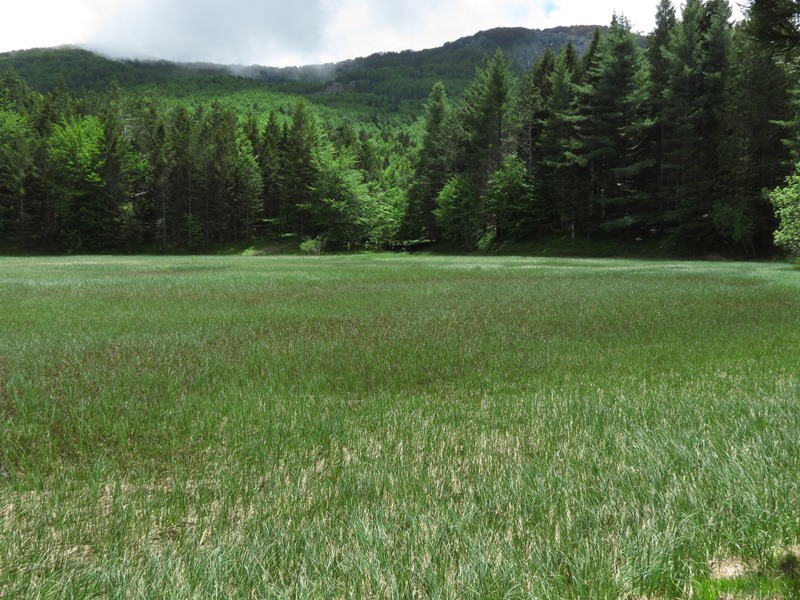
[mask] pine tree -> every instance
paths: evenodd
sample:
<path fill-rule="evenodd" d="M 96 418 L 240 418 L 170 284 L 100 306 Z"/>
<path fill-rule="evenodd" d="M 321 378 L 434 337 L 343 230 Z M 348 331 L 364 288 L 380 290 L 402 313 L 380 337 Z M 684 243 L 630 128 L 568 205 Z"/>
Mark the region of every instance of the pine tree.
<path fill-rule="evenodd" d="M 776 62 L 740 28 L 734 32 L 733 51 L 731 55 L 731 73 L 722 114 L 723 139 L 721 144 L 718 195 L 712 214 L 715 227 L 726 240 L 743 248 L 749 256 L 754 256 L 759 249 L 769 249 L 772 244 L 772 234 L 775 224 L 770 205 L 763 191 L 780 185 L 785 175 L 790 172 L 789 150 L 782 140 L 785 131 L 781 125 L 790 119 L 791 111 L 789 79 L 785 68 Z"/>
<path fill-rule="evenodd" d="M 171 159 L 171 169 L 169 177 L 169 189 L 176 225 L 173 236 L 176 245 L 191 248 L 199 244 L 203 240 L 202 225 L 197 213 L 197 199 L 199 195 L 195 188 L 201 180 L 200 152 L 196 122 L 184 105 L 178 105 L 169 114 L 167 129 L 168 147 L 164 150 Z"/>
<path fill-rule="evenodd" d="M 529 176 L 535 177 L 540 160 L 537 149 L 545 122 L 549 115 L 548 107 L 552 93 L 550 78 L 555 66 L 555 57 L 548 47 L 540 59 L 535 62 L 521 82 L 519 91 L 517 95 L 514 111 L 519 121 L 517 139 L 517 152 L 525 164 Z M 567 67 L 571 71 L 575 67 Z"/>
<path fill-rule="evenodd" d="M 366 130 L 362 129 L 359 133 L 356 148 L 356 166 L 361 172 L 365 181 L 375 183 L 381 178 L 381 167 L 379 158 L 373 141 L 370 137 Z"/>
<path fill-rule="evenodd" d="M 602 36 L 599 28 L 595 28 L 592 39 L 589 47 L 577 66 L 572 72 L 572 76 L 573 82 L 577 85 L 581 85 L 590 82 L 591 75 L 596 69 Z M 566 66 L 569 68 L 569 64 Z"/>
<path fill-rule="evenodd" d="M 44 161 L 44 146 L 43 139 L 36 127 L 43 104 L 41 95 L 36 92 L 10 67 L 0 78 L 0 237 L 23 247 L 33 242 L 41 232 L 41 183 L 40 176 Z"/>
<path fill-rule="evenodd" d="M 26 116 L 15 111 L 3 109 L 0 103 L 0 237 L 6 240 L 12 240 L 21 246 L 26 246 L 30 234 L 31 208 L 27 200 L 31 192 L 30 183 L 35 173 L 35 165 L 34 132 Z"/>
<path fill-rule="evenodd" d="M 499 49 L 491 59 L 485 58 L 484 63 L 478 70 L 471 84 L 465 92 L 461 113 L 461 118 L 466 136 L 464 151 L 464 168 L 472 179 L 476 189 L 481 193 L 486 190 L 490 174 L 499 168 L 509 149 L 510 137 L 510 113 L 513 83 L 509 63 Z"/>
<path fill-rule="evenodd" d="M 172 216 L 168 206 L 171 198 L 169 184 L 171 154 L 164 121 L 164 107 L 162 99 L 153 92 L 135 102 L 129 111 L 124 110 L 120 90 L 112 90 L 104 115 L 108 138 L 110 126 L 113 133 L 113 144 L 120 156 L 109 164 L 109 180 L 117 182 L 115 186 L 120 197 L 120 202 L 124 243 L 128 251 L 141 242 L 160 244 L 162 248 L 168 246 L 167 229 L 173 227 Z"/>
<path fill-rule="evenodd" d="M 237 140 L 233 195 L 231 203 L 231 221 L 233 240 L 236 241 L 252 239 L 257 229 L 257 222 L 261 213 L 263 184 L 262 174 L 248 134 L 246 130 L 238 135 Z"/>
<path fill-rule="evenodd" d="M 639 225 L 646 219 L 637 205 L 640 177 L 650 160 L 643 153 L 643 76 L 641 56 L 629 22 L 624 16 L 615 16 L 608 33 L 601 41 L 593 68 L 586 73 L 585 83 L 580 87 L 579 100 L 580 121 L 578 154 L 589 169 L 589 187 L 588 204 L 583 211 L 586 219 L 585 226 L 588 234 L 599 227 L 608 232 Z"/>
<path fill-rule="evenodd" d="M 539 153 L 541 157 L 541 164 L 539 176 L 543 215 L 546 220 L 550 221 L 555 229 L 568 231 L 573 238 L 582 219 L 581 208 L 586 205 L 582 200 L 588 193 L 586 170 L 586 162 L 577 155 L 578 145 L 578 117 L 575 110 L 576 87 L 572 81 L 573 74 L 569 69 L 565 53 L 560 53 L 549 79 L 551 90 L 550 100 L 539 143 Z"/>
<path fill-rule="evenodd" d="M 234 112 L 215 101 L 212 105 L 209 113 L 205 120 L 203 138 L 205 142 L 203 159 L 204 163 L 204 188 L 201 201 L 201 218 L 207 242 L 220 242 L 232 239 L 235 234 L 235 191 L 238 150 L 238 127 L 237 118 Z"/>
<path fill-rule="evenodd" d="M 667 124 L 667 96 L 670 79 L 670 57 L 671 47 L 677 25 L 676 13 L 671 0 L 661 0 L 656 12 L 656 24 L 647 41 L 646 54 L 648 70 L 647 89 L 647 110 L 648 126 L 645 151 L 654 164 L 645 173 L 649 183 L 642 191 L 650 200 L 648 210 L 654 231 L 659 232 L 663 229 L 664 214 L 668 194 L 665 184 L 665 128 Z"/>
<path fill-rule="evenodd" d="M 283 153 L 283 137 L 277 114 L 274 110 L 269 113 L 267 122 L 264 128 L 259 159 L 263 185 L 262 192 L 263 212 L 265 219 L 272 220 L 278 218 L 280 209 L 283 204 L 281 201 Z"/>
<path fill-rule="evenodd" d="M 664 215 L 672 229 L 671 237 L 676 244 L 692 246 L 695 251 L 707 250 L 719 240 L 713 224 L 712 210 L 719 197 L 718 179 L 723 138 L 721 111 L 725 103 L 731 33 L 729 21 L 732 12 L 727 0 L 711 0 L 704 5 L 698 0 L 689 0 L 683 9 L 682 21 L 677 28 L 670 56 L 670 83 L 667 93 L 668 107 L 666 111 L 665 154 L 666 185 L 670 186 L 671 206 Z"/>
<path fill-rule="evenodd" d="M 448 128 L 451 117 L 451 110 L 444 85 L 438 81 L 433 87 L 425 105 L 425 112 L 423 116 L 424 130 L 420 148 L 415 161 L 413 182 L 410 189 L 407 211 L 403 226 L 403 235 L 408 239 L 437 239 L 441 233 L 434 215 L 438 194 L 446 183 L 453 168 L 452 148 L 455 142 Z"/>
<path fill-rule="evenodd" d="M 154 134 L 153 145 L 149 160 L 151 171 L 151 192 L 155 207 L 158 212 L 157 231 L 160 247 L 165 248 L 171 245 L 176 237 L 176 232 L 181 220 L 176 214 L 170 183 L 172 171 L 174 164 L 174 148 L 169 142 L 165 123 L 159 119 Z"/>
<path fill-rule="evenodd" d="M 800 52 L 800 23 L 797 18 L 800 13 L 800 0 L 752 0 L 749 4 L 747 29 L 748 33 L 765 46 L 771 53 L 791 57 L 797 56 Z"/>
<path fill-rule="evenodd" d="M 303 101 L 298 101 L 292 114 L 291 124 L 286 130 L 282 167 L 281 216 L 288 228 L 301 236 L 308 233 L 308 222 L 313 212 L 311 191 L 315 183 L 316 173 L 313 157 L 319 138 L 316 122 Z"/>

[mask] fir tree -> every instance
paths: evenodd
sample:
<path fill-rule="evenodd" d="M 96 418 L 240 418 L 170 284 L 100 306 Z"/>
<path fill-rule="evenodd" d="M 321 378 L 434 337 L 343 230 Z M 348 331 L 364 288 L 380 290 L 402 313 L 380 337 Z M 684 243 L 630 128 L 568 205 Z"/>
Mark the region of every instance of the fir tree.
<path fill-rule="evenodd" d="M 423 118 L 424 130 L 420 148 L 416 157 L 413 182 L 409 192 L 409 202 L 403 228 L 404 236 L 410 239 L 438 239 L 440 232 L 434 213 L 436 208 L 438 195 L 446 183 L 453 168 L 452 149 L 454 140 L 448 128 L 451 124 L 451 110 L 444 85 L 438 81 L 433 87 L 425 106 L 425 112 Z"/>

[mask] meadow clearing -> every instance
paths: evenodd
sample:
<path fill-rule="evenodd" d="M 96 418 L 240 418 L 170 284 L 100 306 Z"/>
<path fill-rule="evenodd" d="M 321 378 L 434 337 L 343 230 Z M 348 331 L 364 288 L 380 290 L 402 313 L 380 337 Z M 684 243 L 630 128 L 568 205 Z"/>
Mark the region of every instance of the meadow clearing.
<path fill-rule="evenodd" d="M 0 597 L 57 598 L 363 597 L 502 598 L 793 598 L 800 594 L 800 273 L 787 264 L 480 257 L 447 257 L 374 254 L 342 256 L 88 257 L 0 258 Z"/>

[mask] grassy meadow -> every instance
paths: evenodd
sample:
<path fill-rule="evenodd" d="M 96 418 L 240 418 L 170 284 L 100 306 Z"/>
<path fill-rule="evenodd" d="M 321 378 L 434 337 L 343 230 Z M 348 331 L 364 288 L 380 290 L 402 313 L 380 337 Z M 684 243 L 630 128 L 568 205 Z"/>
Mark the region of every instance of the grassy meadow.
<path fill-rule="evenodd" d="M 381 255 L 330 256 L 1 258 L 0 263 L 0 597 L 7 598 L 704 598 L 795 598 L 800 589 L 800 270 L 783 264 Z"/>

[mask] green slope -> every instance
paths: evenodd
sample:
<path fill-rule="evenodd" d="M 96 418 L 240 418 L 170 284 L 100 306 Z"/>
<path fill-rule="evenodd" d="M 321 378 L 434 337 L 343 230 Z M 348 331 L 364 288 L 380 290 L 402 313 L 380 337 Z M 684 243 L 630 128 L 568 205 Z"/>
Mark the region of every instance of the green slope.
<path fill-rule="evenodd" d="M 12 68 L 36 89 L 46 93 L 60 86 L 72 91 L 92 90 L 103 91 L 115 80 L 123 89 L 138 89 L 156 86 L 166 94 L 178 97 L 214 94 L 221 95 L 253 89 L 266 89 L 304 96 L 319 103 L 337 107 L 362 107 L 378 113 L 417 111 L 436 81 L 443 81 L 451 95 L 458 96 L 472 78 L 485 53 L 501 49 L 521 73 L 549 48 L 556 50 L 570 39 L 580 53 L 588 46 L 595 26 L 580 26 L 538 30 L 515 28 L 500 28 L 478 33 L 433 49 L 379 53 L 334 64 L 286 68 L 229 66 L 199 63 L 176 63 L 164 61 L 113 60 L 84 49 L 69 47 L 38 49 L 0 54 L 0 72 Z"/>

